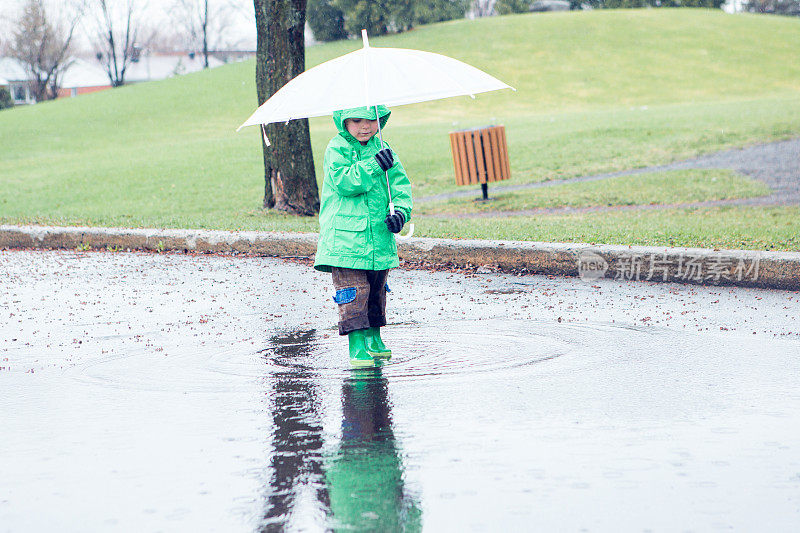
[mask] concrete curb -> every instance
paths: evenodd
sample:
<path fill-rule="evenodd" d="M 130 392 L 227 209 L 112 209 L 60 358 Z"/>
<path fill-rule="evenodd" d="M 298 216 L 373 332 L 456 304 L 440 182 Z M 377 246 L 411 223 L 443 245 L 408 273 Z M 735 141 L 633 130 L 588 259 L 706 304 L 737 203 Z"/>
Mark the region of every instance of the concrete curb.
<path fill-rule="evenodd" d="M 399 255 L 405 261 L 459 268 L 477 268 L 480 273 L 498 271 L 580 277 L 584 282 L 605 278 L 628 280 L 740 286 L 800 291 L 800 252 L 771 252 L 680 248 L 502 241 L 410 238 L 398 240 Z M 242 253 L 278 257 L 311 257 L 316 251 L 317 234 L 285 233 L 71 227 L 20 226 L 0 225 L 0 248 L 93 249 L 164 251 L 189 251 L 203 253 Z"/>

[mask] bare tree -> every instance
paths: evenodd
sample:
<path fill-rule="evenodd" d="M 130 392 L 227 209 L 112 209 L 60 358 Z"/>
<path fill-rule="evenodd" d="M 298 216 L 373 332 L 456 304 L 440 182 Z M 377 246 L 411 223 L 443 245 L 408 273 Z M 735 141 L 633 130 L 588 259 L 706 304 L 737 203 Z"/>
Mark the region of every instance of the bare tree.
<path fill-rule="evenodd" d="M 271 147 L 264 146 L 265 182 L 264 207 L 301 215 L 315 215 L 319 210 L 319 197 L 311 149 L 308 119 L 291 121 L 287 124 L 273 124 L 266 126 L 266 134 L 271 142 Z M 305 70 L 305 46 L 304 37 L 306 6 L 306 0 L 254 0 L 257 35 L 256 78 L 258 101 L 260 105 L 287 82 Z"/>
<path fill-rule="evenodd" d="M 95 14 L 95 25 L 96 35 L 94 42 L 96 57 L 106 71 L 112 86 L 116 87 L 124 85 L 126 72 L 131 63 L 137 61 L 141 49 L 147 46 L 148 42 L 152 35 L 147 33 L 143 15 L 144 9 L 142 2 L 135 0 L 92 0 Z"/>
<path fill-rule="evenodd" d="M 239 39 L 232 39 L 229 31 L 232 25 L 232 16 L 238 8 L 236 4 L 228 0 L 177 0 L 170 11 L 173 21 L 182 29 L 187 41 L 187 45 L 190 50 L 202 53 L 204 60 L 204 69 L 209 67 L 209 52 L 222 46 L 233 46 Z"/>
<path fill-rule="evenodd" d="M 164 52 L 166 51 L 177 52 L 183 52 L 185 49 L 185 43 L 183 37 L 174 32 L 174 28 L 170 27 L 166 28 L 161 27 L 152 33 L 152 37 L 148 41 L 148 49 Z"/>
<path fill-rule="evenodd" d="M 15 58 L 23 64 L 32 81 L 31 91 L 37 101 L 57 98 L 60 85 L 60 78 L 71 63 L 70 53 L 75 30 L 82 14 L 82 8 L 80 4 L 66 6 L 62 11 L 62 18 L 51 17 L 45 7 L 43 0 L 27 0 L 6 47 L 10 56 Z"/>

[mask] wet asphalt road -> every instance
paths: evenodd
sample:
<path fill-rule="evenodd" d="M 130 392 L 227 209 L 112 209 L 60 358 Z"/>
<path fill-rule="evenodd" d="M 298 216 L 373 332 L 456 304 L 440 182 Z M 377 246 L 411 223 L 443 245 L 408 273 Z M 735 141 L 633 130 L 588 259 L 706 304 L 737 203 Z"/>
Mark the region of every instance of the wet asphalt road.
<path fill-rule="evenodd" d="M 389 325 L 383 337 L 396 356 L 380 371 L 349 371 L 345 339 L 338 337 L 330 277 L 302 265 L 264 258 L 25 251 L 0 252 L 0 428 L 0 531 L 321 531 L 328 530 L 523 531 L 798 531 L 800 520 L 800 300 L 798 293 L 641 283 L 394 270 L 390 276 Z"/>

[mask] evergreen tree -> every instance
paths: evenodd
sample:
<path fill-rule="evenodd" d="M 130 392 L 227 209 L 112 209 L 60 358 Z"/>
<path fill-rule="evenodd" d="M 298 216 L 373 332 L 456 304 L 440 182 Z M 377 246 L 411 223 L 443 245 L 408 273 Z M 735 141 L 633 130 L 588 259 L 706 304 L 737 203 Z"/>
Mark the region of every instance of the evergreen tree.
<path fill-rule="evenodd" d="M 332 0 L 333 5 L 343 12 L 345 20 L 345 27 L 348 33 L 352 35 L 359 35 L 361 29 L 366 29 L 369 35 L 383 35 L 389 32 L 391 19 L 389 7 L 393 1 L 386 2 L 375 0 Z"/>
<path fill-rule="evenodd" d="M 331 0 L 309 0 L 307 6 L 307 18 L 316 40 L 321 41 L 333 41 L 347 38 L 348 34 L 345 28 L 345 23 L 344 14 L 340 9 L 335 6 Z"/>
<path fill-rule="evenodd" d="M 0 87 L 0 110 L 13 107 L 14 105 L 13 101 L 9 92 L 5 87 Z"/>
<path fill-rule="evenodd" d="M 429 2 L 418 2 L 415 11 L 415 24 L 426 24 L 463 18 L 469 6 L 469 0 L 433 0 Z"/>
<path fill-rule="evenodd" d="M 330 4 L 339 10 L 344 16 L 346 32 L 351 36 L 359 36 L 361 29 L 367 29 L 368 33 L 375 36 L 390 33 L 406 31 L 419 24 L 426 24 L 464 17 L 469 4 L 469 0 L 434 0 L 427 2 L 419 0 L 329 0 Z"/>
<path fill-rule="evenodd" d="M 495 10 L 498 15 L 503 15 L 517 13 L 526 13 L 530 11 L 531 0 L 497 0 L 495 6 Z"/>

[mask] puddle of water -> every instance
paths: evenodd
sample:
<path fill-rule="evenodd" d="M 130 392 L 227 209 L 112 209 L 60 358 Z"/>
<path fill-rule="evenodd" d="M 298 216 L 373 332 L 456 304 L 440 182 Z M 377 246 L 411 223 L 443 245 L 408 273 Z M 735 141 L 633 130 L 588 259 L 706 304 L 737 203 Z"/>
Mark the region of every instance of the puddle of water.
<path fill-rule="evenodd" d="M 382 366 L 382 376 L 396 381 L 434 379 L 450 375 L 492 373 L 513 369 L 520 372 L 525 367 L 553 359 L 570 352 L 570 341 L 543 333 L 542 325 L 534 322 L 512 323 L 497 321 L 465 321 L 438 323 L 434 325 L 404 324 L 383 328 L 382 335 L 390 347 L 395 346 L 392 359 Z M 341 380 L 351 375 L 347 363 L 347 338 L 331 332 L 319 336 L 314 332 L 299 332 L 285 335 L 261 351 L 268 367 L 301 370 L 307 378 Z"/>
<path fill-rule="evenodd" d="M 307 358 L 319 350 L 316 331 L 308 330 L 272 337 L 269 363 L 279 362 L 281 367 L 270 376 L 272 404 L 272 447 L 262 531 L 341 530 L 374 531 L 420 531 L 422 527 L 420 498 L 405 486 L 402 454 L 393 429 L 388 381 L 380 368 L 351 370 L 333 381 L 330 375 L 310 372 Z M 340 383 L 341 421 L 336 434 L 326 436 L 333 444 L 327 446 L 324 425 L 326 415 L 320 397 L 331 383 Z"/>
<path fill-rule="evenodd" d="M 796 298 L 764 292 L 695 288 L 688 290 L 604 281 L 600 289 L 572 280 L 487 276 L 475 279 L 443 274 L 395 271 L 392 311 L 396 322 L 383 331 L 395 358 L 378 370 L 351 371 L 347 359 L 347 340 L 336 333 L 329 278 L 299 266 L 269 260 L 88 254 L 61 261 L 58 254 L 0 254 L 0 264 L 9 269 L 0 325 L 0 409 L 0 530 L 237 531 L 422 530 L 705 530 L 716 529 L 794 531 L 800 502 L 800 464 L 797 459 L 800 395 L 797 335 L 792 335 Z"/>
<path fill-rule="evenodd" d="M 151 346 L 126 347 L 122 355 L 104 355 L 65 372 L 79 382 L 123 390 L 200 392 L 213 393 L 235 393 L 245 381 L 256 382 L 264 376 L 264 368 L 249 342 L 210 344 L 189 350 L 169 349 L 169 356 Z"/>
<path fill-rule="evenodd" d="M 694 419 L 720 392 L 702 387 L 705 382 L 731 382 L 702 355 L 718 352 L 714 344 L 645 328 L 604 324 L 553 324 L 488 320 L 441 322 L 434 328 L 407 323 L 387 328 L 384 337 L 399 354 L 383 367 L 369 370 L 346 370 L 346 338 L 313 330 L 292 332 L 271 338 L 271 345 L 260 352 L 269 371 L 274 405 L 272 443 L 274 448 L 264 525 L 291 531 L 313 530 L 436 531 L 453 527 L 513 529 L 537 515 L 537 523 L 556 528 L 564 520 L 561 513 L 535 511 L 556 502 L 576 501 L 595 518 L 614 505 L 604 494 L 643 494 L 637 501 L 647 510 L 645 487 L 655 481 L 662 495 L 675 475 L 686 492 L 697 496 L 718 490 L 731 475 L 731 462 L 722 459 L 731 439 L 753 443 L 755 432 L 700 424 Z M 584 522 L 577 516 L 568 524 L 605 530 L 615 525 L 687 524 L 634 512 L 623 521 Z M 699 430 L 707 441 L 698 458 L 665 461 L 676 442 L 693 442 Z M 338 389 L 341 397 L 338 429 L 326 429 L 326 407 L 320 398 Z M 501 520 L 495 512 L 490 520 L 472 511 L 488 507 L 503 509 Z M 739 475 L 753 478 L 753 469 L 739 463 Z M 404 431 L 398 431 L 394 413 L 399 408 Z M 630 391 L 617 398 L 616 389 Z M 618 351 L 616 362 L 606 356 Z"/>

